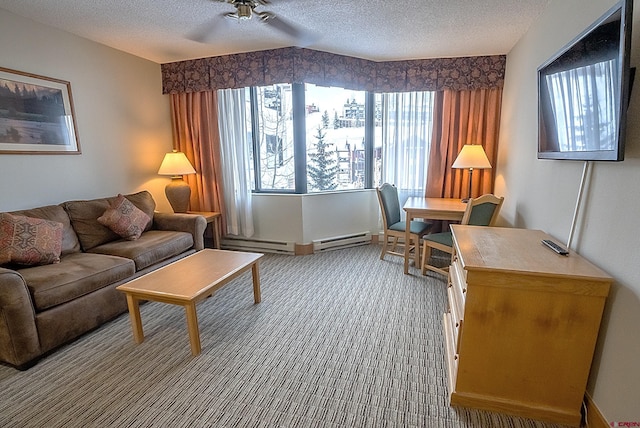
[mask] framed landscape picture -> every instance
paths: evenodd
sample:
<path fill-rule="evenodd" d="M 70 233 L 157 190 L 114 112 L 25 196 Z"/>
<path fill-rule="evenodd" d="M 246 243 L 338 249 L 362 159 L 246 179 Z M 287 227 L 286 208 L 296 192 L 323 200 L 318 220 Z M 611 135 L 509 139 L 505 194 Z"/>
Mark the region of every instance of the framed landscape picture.
<path fill-rule="evenodd" d="M 80 149 L 77 135 L 70 83 L 66 81 L 8 69 L 0 67 L 0 154 L 80 154 Z"/>

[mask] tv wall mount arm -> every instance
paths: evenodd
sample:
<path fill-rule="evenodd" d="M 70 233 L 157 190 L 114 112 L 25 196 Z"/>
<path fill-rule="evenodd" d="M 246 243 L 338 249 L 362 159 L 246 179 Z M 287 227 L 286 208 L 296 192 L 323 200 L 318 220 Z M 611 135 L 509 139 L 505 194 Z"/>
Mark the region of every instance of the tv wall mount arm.
<path fill-rule="evenodd" d="M 583 169 L 582 176 L 578 193 L 575 207 L 570 230 L 566 247 L 568 250 L 571 246 L 575 230 L 580 209 L 581 208 L 583 195 L 586 182 L 589 175 L 591 163 L 590 161 L 585 161 Z"/>

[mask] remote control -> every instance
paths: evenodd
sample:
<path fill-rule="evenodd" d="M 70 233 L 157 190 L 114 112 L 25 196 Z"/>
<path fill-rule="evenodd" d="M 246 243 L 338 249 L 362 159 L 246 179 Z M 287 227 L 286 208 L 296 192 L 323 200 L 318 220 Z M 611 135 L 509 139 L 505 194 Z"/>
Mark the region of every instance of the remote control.
<path fill-rule="evenodd" d="M 561 255 L 568 255 L 569 253 L 567 250 L 556 243 L 548 239 L 543 239 L 545 240 L 540 241 L 549 248 L 551 249 L 555 252 Z"/>

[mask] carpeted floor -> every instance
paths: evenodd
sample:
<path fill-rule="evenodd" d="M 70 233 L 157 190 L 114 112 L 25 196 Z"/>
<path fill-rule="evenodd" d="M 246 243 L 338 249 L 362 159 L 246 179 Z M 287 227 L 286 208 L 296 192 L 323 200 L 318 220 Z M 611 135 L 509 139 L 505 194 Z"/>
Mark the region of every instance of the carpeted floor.
<path fill-rule="evenodd" d="M 306 256 L 266 255 L 261 263 L 262 303 L 254 305 L 250 273 L 244 274 L 197 307 L 203 351 L 199 357 L 191 357 L 183 308 L 151 302 L 140 307 L 146 340 L 139 346 L 133 342 L 128 313 L 55 352 L 25 373 L 0 365 L 0 427 L 457 427 L 552 428 L 549 424 L 487 412 L 448 407 L 441 314 L 446 310 L 445 279 L 423 277 L 413 268 L 413 275 L 403 275 L 401 258 L 390 256 L 380 262 L 378 246 L 371 245 Z"/>

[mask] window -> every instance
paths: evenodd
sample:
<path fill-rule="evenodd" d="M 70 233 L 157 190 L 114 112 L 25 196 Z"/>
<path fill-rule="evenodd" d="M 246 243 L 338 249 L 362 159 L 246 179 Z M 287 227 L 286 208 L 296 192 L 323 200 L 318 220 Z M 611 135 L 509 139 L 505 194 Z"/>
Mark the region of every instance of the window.
<path fill-rule="evenodd" d="M 323 87 L 305 83 L 306 140 L 307 144 L 307 182 L 309 191 L 360 189 L 365 188 L 365 116 L 366 92 L 333 87 Z"/>
<path fill-rule="evenodd" d="M 292 84 L 278 84 L 268 86 L 246 89 L 250 92 L 247 98 L 247 116 L 248 120 L 247 127 L 250 136 L 249 140 L 254 142 L 251 153 L 253 159 L 253 170 L 251 175 L 254 182 L 253 190 L 270 190 L 291 191 L 295 190 L 294 149 L 292 95 Z"/>
<path fill-rule="evenodd" d="M 332 87 L 324 87 L 311 84 L 277 84 L 268 86 L 248 88 L 247 105 L 247 131 L 252 143 L 252 190 L 263 192 L 290 192 L 300 193 L 371 188 L 393 178 L 395 164 L 390 172 L 383 173 L 383 144 L 406 147 L 394 142 L 395 134 L 383 133 L 383 122 L 391 116 L 383 111 L 388 106 L 393 105 L 394 122 L 389 124 L 395 129 L 400 126 L 397 122 L 408 116 L 415 120 L 415 110 L 425 110 L 424 102 L 432 102 L 432 95 L 407 98 L 400 108 L 408 110 L 399 116 L 396 111 L 399 105 L 383 102 L 385 95 Z M 418 158 L 413 158 L 411 153 L 409 160 L 414 163 L 428 156 L 428 144 L 421 144 L 419 148 L 427 151 Z M 420 120 L 430 121 L 421 130 L 431 130 L 431 116 L 418 115 Z M 414 107 L 410 104 L 415 98 L 418 104 Z M 399 170 L 406 165 L 398 165 Z M 431 136 L 423 134 L 424 139 Z M 393 162 L 402 160 L 393 158 Z"/>

